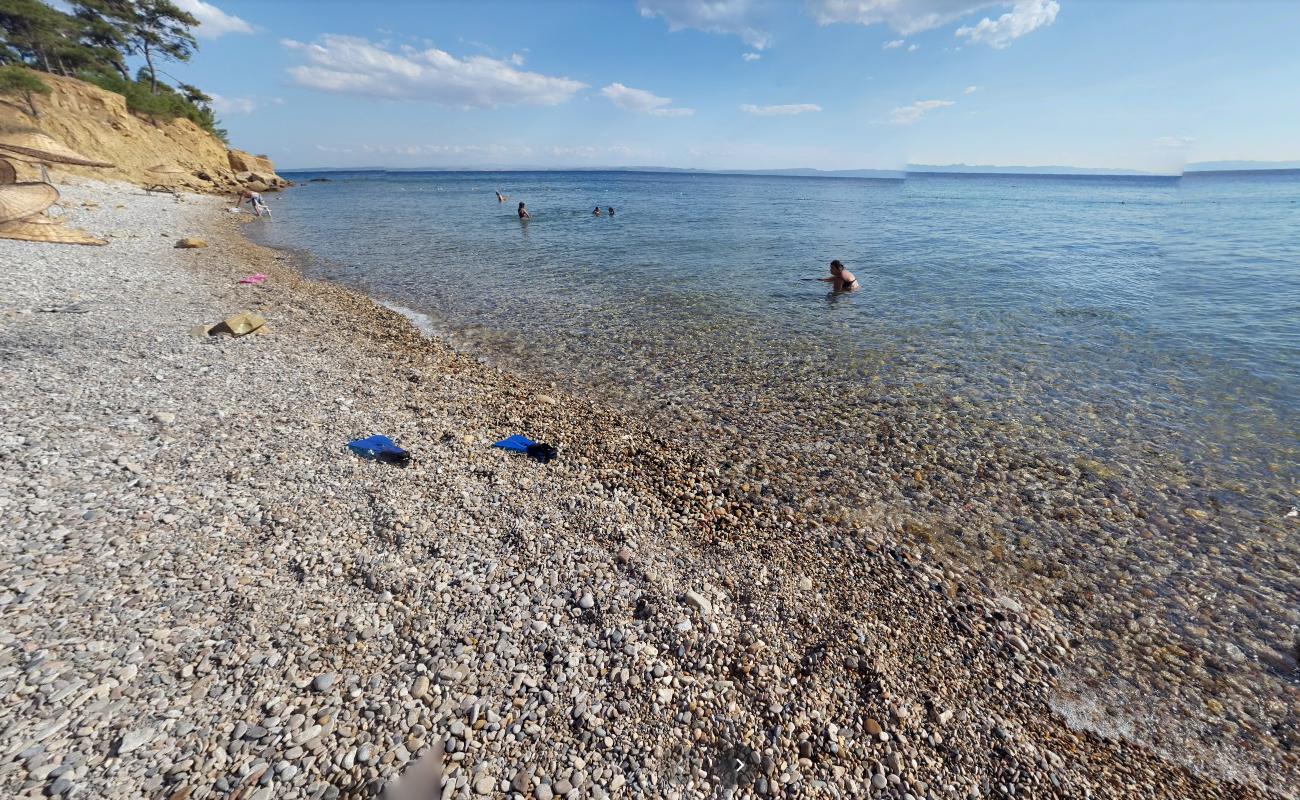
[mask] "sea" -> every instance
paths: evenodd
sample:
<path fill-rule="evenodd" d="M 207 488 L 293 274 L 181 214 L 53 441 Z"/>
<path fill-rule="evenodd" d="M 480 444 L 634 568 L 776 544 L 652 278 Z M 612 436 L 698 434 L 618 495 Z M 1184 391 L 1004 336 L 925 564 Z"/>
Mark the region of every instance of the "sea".
<path fill-rule="evenodd" d="M 1032 592 L 1069 624 L 1081 646 L 1052 703 L 1073 725 L 1142 742 L 1197 769 L 1278 786 L 1300 786 L 1300 210 L 1300 172 L 1209 173 L 1170 177 L 909 174 L 901 180 L 617 171 L 485 172 L 285 172 L 299 186 L 270 198 L 274 221 L 253 225 L 256 240 L 301 253 L 309 275 L 350 285 L 411 316 L 429 334 L 511 371 L 597 396 L 763 476 L 764 486 L 828 524 L 882 527 L 942 552 L 1009 592 Z M 859 291 L 836 294 L 819 281 L 836 258 L 858 278 Z M 521 200 L 533 217 L 517 218 Z"/>

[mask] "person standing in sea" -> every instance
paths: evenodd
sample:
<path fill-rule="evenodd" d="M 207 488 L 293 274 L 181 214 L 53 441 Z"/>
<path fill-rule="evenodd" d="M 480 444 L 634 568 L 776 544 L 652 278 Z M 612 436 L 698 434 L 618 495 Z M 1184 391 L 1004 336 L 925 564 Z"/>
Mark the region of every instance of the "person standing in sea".
<path fill-rule="evenodd" d="M 849 271 L 844 266 L 839 260 L 833 260 L 830 264 L 830 277 L 816 279 L 822 282 L 831 283 L 833 292 L 850 292 L 858 290 L 860 286 L 855 276 Z"/>
<path fill-rule="evenodd" d="M 531 215 L 527 210 L 524 202 L 520 201 L 518 205 L 518 215 L 521 220 L 527 219 L 531 219 Z"/>

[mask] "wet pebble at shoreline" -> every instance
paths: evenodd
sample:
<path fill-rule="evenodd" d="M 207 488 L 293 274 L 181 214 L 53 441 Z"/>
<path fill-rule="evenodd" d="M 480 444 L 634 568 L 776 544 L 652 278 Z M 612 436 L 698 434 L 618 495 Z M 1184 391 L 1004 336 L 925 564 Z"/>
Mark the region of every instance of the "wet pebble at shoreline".
<path fill-rule="evenodd" d="M 593 354 L 580 352 L 568 374 L 570 387 L 642 412 L 674 440 L 694 443 L 722 466 L 721 495 L 790 510 L 829 526 L 882 531 L 950 564 L 967 579 L 1040 598 L 1079 643 L 1081 659 L 1064 667 L 1052 705 L 1076 726 L 1142 741 L 1194 768 L 1278 786 L 1300 785 L 1300 656 L 1294 652 L 1300 613 L 1293 599 L 1300 589 L 1292 564 L 1300 560 L 1300 523 L 1282 513 L 1292 503 L 1300 445 L 1282 419 L 1272 419 L 1277 434 L 1218 426 L 1231 448 L 1187 434 L 1202 429 L 1183 418 L 1189 409 L 1146 407 L 1120 392 L 1070 390 L 1071 368 L 1040 364 L 997 365 L 976 380 L 933 357 L 839 351 L 834 343 L 773 340 L 747 329 L 727 332 L 726 341 L 694 340 L 670 329 L 635 333 L 636 343 L 663 358 L 612 360 L 584 369 Z M 544 342 L 531 349 L 493 350 L 494 360 L 519 373 L 561 345 Z M 617 328 L 592 347 L 632 352 Z M 858 364 L 861 380 L 845 379 L 844 364 Z M 1223 449 L 1236 449 L 1231 463 L 1218 456 Z"/>
<path fill-rule="evenodd" d="M 1059 672 L 1071 665 L 1075 640 L 1046 610 L 983 587 L 882 525 L 826 526 L 781 496 L 731 490 L 727 466 L 592 403 L 497 372 L 423 339 L 398 316 L 340 288 L 309 283 L 210 222 L 219 204 L 194 197 L 179 205 L 123 188 L 67 187 L 71 200 L 127 209 L 78 211 L 79 226 L 119 236 L 100 251 L 0 242 L 16 288 L 0 310 L 6 385 L 38 386 L 0 398 L 0 524 L 5 531 L 0 565 L 0 792 L 12 797 L 323 798 L 372 796 L 437 742 L 446 741 L 446 797 L 1253 797 L 1257 791 L 1188 773 L 1134 746 L 1072 731 L 1048 709 Z M 190 328 L 244 309 L 264 315 L 274 332 L 242 339 L 192 338 Z M 345 441 L 382 432 L 415 452 L 412 467 L 399 469 L 353 457 Z M 562 457 L 547 466 L 488 447 L 512 432 L 557 444 Z M 32 314 L 33 307 L 80 302 L 88 314 Z M 234 287 L 236 278 L 259 269 L 273 276 L 264 288 Z M 203 234 L 206 250 L 173 251 L 175 237 Z"/>

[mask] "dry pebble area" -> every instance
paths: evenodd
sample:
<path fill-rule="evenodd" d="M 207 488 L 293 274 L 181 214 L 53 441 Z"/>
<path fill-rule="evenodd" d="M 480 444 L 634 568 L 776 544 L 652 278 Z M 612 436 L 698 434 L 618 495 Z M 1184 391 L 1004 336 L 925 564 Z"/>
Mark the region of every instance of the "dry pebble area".
<path fill-rule="evenodd" d="M 325 798 L 374 796 L 435 742 L 446 741 L 444 798 L 1021 797 L 1243 798 L 1264 794 L 1176 767 L 1133 745 L 1072 731 L 1048 708 L 1057 674 L 1071 662 L 1073 641 L 1039 608 L 966 581 L 879 530 L 810 524 L 796 505 L 729 498 L 706 456 L 655 437 L 643 424 L 544 385 L 527 384 L 422 337 L 400 317 L 349 291 L 300 279 L 284 256 L 246 244 L 218 200 L 187 195 L 180 203 L 120 185 L 65 186 L 65 210 L 77 225 L 111 238 L 105 249 L 0 241 L 7 286 L 0 312 L 0 648 L 0 795 L 7 797 Z M 362 460 L 345 450 L 348 439 L 384 432 L 415 453 L 407 470 Z M 266 317 L 272 333 L 238 339 L 193 337 L 190 329 L 246 309 Z M 559 445 L 561 458 L 546 466 L 488 446 L 514 432 Z M 181 236 L 205 237 L 208 249 L 174 250 Z M 254 270 L 272 275 L 261 288 L 234 285 Z"/>

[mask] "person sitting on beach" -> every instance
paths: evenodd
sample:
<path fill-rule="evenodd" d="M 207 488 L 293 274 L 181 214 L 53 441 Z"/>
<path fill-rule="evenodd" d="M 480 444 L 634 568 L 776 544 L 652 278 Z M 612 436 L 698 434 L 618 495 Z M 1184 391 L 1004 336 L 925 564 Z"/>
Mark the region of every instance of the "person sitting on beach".
<path fill-rule="evenodd" d="M 592 211 L 593 216 L 601 216 L 602 214 L 601 208 L 598 206 L 596 206 L 593 212 Z"/>
<path fill-rule="evenodd" d="M 526 208 L 525 203 L 521 201 L 518 205 L 518 215 L 520 219 L 530 219 L 531 215 Z"/>
<path fill-rule="evenodd" d="M 860 286 L 855 276 L 843 266 L 839 260 L 833 260 L 830 264 L 830 277 L 816 279 L 822 282 L 831 283 L 833 292 L 849 292 L 856 291 Z"/>
<path fill-rule="evenodd" d="M 615 211 L 614 207 L 608 207 L 608 208 L 607 212 L 609 217 L 613 217 L 615 215 Z"/>

